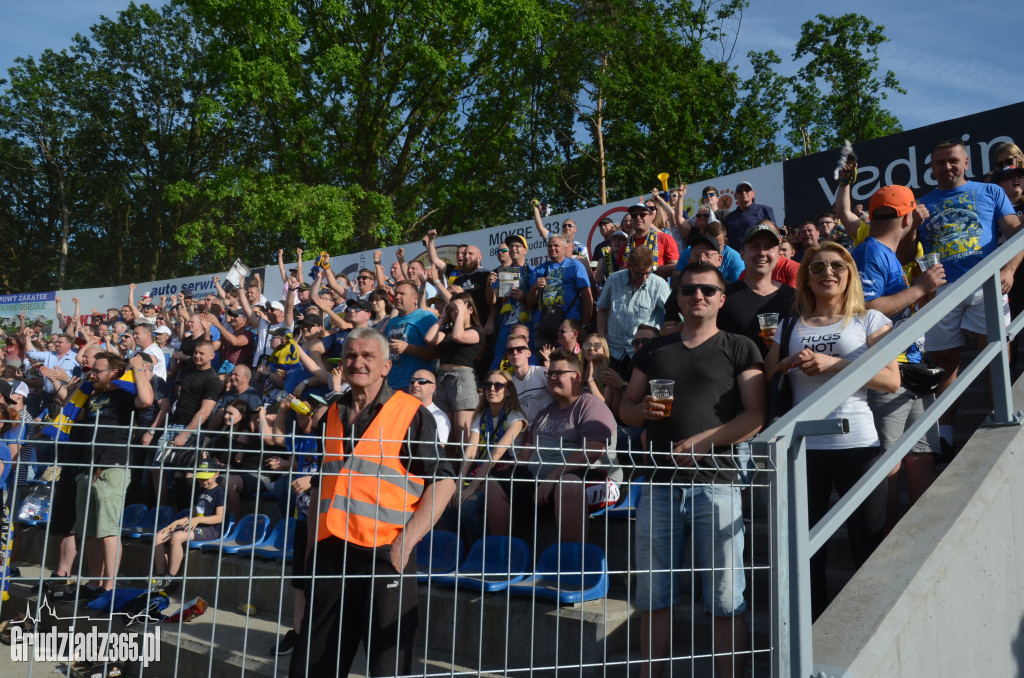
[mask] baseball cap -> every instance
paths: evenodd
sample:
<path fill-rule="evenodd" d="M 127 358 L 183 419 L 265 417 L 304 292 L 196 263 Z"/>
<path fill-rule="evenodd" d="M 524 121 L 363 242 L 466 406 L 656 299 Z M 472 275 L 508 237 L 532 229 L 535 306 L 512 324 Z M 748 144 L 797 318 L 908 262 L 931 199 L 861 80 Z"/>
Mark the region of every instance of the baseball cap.
<path fill-rule="evenodd" d="M 191 290 L 184 290 L 181 295 L 185 298 L 192 298 L 193 294 Z"/>
<path fill-rule="evenodd" d="M 243 309 L 239 308 L 234 309 L 230 309 L 227 311 L 227 315 L 238 317 L 243 317 L 246 315 Z"/>
<path fill-rule="evenodd" d="M 12 405 L 16 403 L 10 398 L 13 393 L 13 388 L 9 382 L 0 379 L 0 397 L 7 403 Z"/>
<path fill-rule="evenodd" d="M 214 478 L 220 470 L 208 461 L 203 461 L 199 465 L 194 477 L 199 480 L 204 480 Z"/>
<path fill-rule="evenodd" d="M 269 308 L 275 309 L 283 312 L 285 309 L 283 303 L 279 301 L 274 301 L 269 303 Z"/>
<path fill-rule="evenodd" d="M 154 334 L 158 335 L 162 334 L 171 335 L 172 333 L 171 329 L 165 325 L 160 325 L 154 330 Z"/>
<path fill-rule="evenodd" d="M 901 217 L 913 211 L 917 204 L 912 191 L 908 187 L 899 185 L 890 185 L 879 188 L 871 198 L 869 204 L 869 213 L 872 219 L 877 218 L 883 219 Z M 893 211 L 893 213 L 876 214 L 876 210 L 887 208 Z"/>
<path fill-rule="evenodd" d="M 307 290 L 311 289 L 311 285 L 307 282 L 301 282 L 297 289 L 301 291 Z"/>
<path fill-rule="evenodd" d="M 28 397 L 29 393 L 29 388 L 25 382 L 19 381 L 12 381 L 12 393 L 15 394 L 20 395 L 23 397 Z"/>
<path fill-rule="evenodd" d="M 367 312 L 372 312 L 372 306 L 368 300 L 356 299 L 350 299 L 346 301 L 346 306 L 348 309 L 357 308 Z"/>
<path fill-rule="evenodd" d="M 994 171 L 991 178 L 991 183 L 997 183 L 1018 176 L 1024 176 L 1024 168 L 1006 168 Z"/>
<path fill-rule="evenodd" d="M 628 240 L 629 236 L 624 231 L 618 230 L 609 235 L 608 239 L 610 240 L 617 237 L 621 237 Z"/>
<path fill-rule="evenodd" d="M 754 189 L 751 183 L 747 181 L 742 181 L 736 185 L 735 192 L 740 192 L 741 188 L 745 186 L 750 190 L 753 191 Z"/>
<path fill-rule="evenodd" d="M 606 225 L 604 224 L 614 223 L 614 220 L 609 217 L 603 217 L 599 222 L 599 226 Z"/>
<path fill-rule="evenodd" d="M 716 238 L 706 235 L 699 235 L 694 240 L 691 246 L 691 248 L 696 246 L 698 244 L 707 244 L 716 252 L 721 252 L 720 244 Z"/>
<path fill-rule="evenodd" d="M 747 230 L 742 240 L 743 244 L 747 243 L 759 234 L 763 233 L 767 233 L 773 238 L 776 245 L 781 243 L 781 237 L 777 229 L 772 224 L 763 222 L 753 226 Z"/>
<path fill-rule="evenodd" d="M 271 336 L 283 336 L 287 335 L 290 331 L 288 327 L 281 325 L 281 326 L 271 329 L 267 332 Z"/>
<path fill-rule="evenodd" d="M 643 202 L 641 202 L 636 204 L 629 206 L 628 211 L 631 215 L 636 211 L 644 210 L 642 211 L 654 211 L 654 208 L 648 206 Z"/>
<path fill-rule="evenodd" d="M 510 247 L 513 243 L 517 244 L 521 244 L 524 248 L 528 248 L 528 244 L 524 236 L 516 234 L 517 235 L 510 235 L 506 237 L 504 243 Z"/>
<path fill-rule="evenodd" d="M 322 326 L 323 322 L 321 316 L 317 314 L 309 313 L 304 316 L 300 324 L 305 327 L 313 327 Z"/>

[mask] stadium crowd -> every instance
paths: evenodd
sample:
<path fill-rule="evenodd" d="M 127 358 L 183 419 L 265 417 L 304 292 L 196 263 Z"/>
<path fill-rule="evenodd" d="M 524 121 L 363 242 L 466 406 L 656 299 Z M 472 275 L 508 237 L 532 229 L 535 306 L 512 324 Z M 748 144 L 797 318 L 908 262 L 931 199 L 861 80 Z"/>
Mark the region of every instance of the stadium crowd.
<path fill-rule="evenodd" d="M 52 581 L 67 585 L 78 553 L 86 560 L 82 595 L 90 599 L 115 586 L 123 506 L 136 503 L 189 510 L 155 537 L 156 587 L 172 592 L 180 583 L 187 539 L 219 537 L 225 513 L 241 518 L 245 500 L 273 491 L 282 516 L 295 515 L 309 526 L 296 532 L 294 573 L 306 576 L 307 543 L 327 553 L 339 543 L 371 553 L 383 544 L 356 536 L 364 528 L 355 499 L 332 480 L 368 439 L 396 440 L 397 474 L 416 478 L 416 486 L 375 498 L 398 515 L 390 544 L 438 524 L 468 535 L 509 534 L 540 519 L 554 520 L 563 541 L 586 542 L 589 513 L 619 502 L 624 484 L 645 480 L 636 516 L 637 604 L 644 614 L 642 650 L 649 659 L 667 656 L 671 611 L 686 581 L 670 574 L 683 560 L 691 531 L 717 651 L 744 649 L 743 492 L 745 443 L 766 425 L 768 381 L 777 373 L 789 374 L 796 402 L 804 400 L 921 305 L 929 302 L 1018 229 L 1024 208 L 1024 157 L 1012 143 L 994 149 L 995 171 L 982 182 L 966 180 L 967 155 L 961 142 L 936 144 L 930 163 L 938 188 L 917 197 L 905 186 L 883 186 L 865 208 L 851 201 L 856 159 L 842 169 L 834 210 L 783 226 L 746 181 L 735 186 L 735 209 L 721 210 L 716 186 L 704 186 L 692 215 L 683 208 L 688 186 L 654 192 L 618 222 L 606 217 L 599 226 L 603 240 L 591 251 L 575 239 L 577 224 L 567 219 L 556 234 L 545 230 L 539 206 L 531 207 L 549 259 L 535 268 L 526 265 L 527 240 L 512 234 L 489 262 L 475 245 L 459 245 L 453 262 L 439 257 L 433 230 L 423 238 L 424 253 L 385 263 L 380 252 L 352 278 L 332 271 L 325 253 L 288 271 L 278 252 L 283 298 L 267 299 L 258 275 L 236 288 L 214 277 L 216 293 L 135 297 L 135 287 L 121 308 L 63 311 L 58 300 L 60 335 L 29 324 L 5 337 L 0 488 L 24 498 L 30 479 L 53 465 L 63 466 L 52 500 L 50 534 L 61 543 Z M 964 338 L 984 344 L 984 309 L 979 292 L 879 373 L 834 413 L 851 421 L 851 433 L 815 439 L 807 456 L 811 522 L 825 515 L 834 488 L 843 495 L 955 377 Z M 952 411 L 923 438 L 849 521 L 849 536 L 857 564 L 864 561 L 899 517 L 898 472 L 905 469 L 912 502 L 936 479 L 938 461 L 952 454 Z M 295 652 L 300 672 L 344 660 L 316 642 L 300 643 L 334 607 L 299 595 L 294 624 L 276 652 Z M 814 614 L 828 605 L 823 548 L 812 560 Z M 1024 284 L 1013 284 L 1020 257 L 1004 269 L 1003 286 L 1016 313 L 1024 307 Z M 377 599 L 405 614 L 412 601 L 381 592 Z M 716 656 L 720 675 L 743 675 L 743 666 Z M 387 556 L 403 572 L 413 545 Z M 402 639 L 381 664 L 407 661 Z"/>

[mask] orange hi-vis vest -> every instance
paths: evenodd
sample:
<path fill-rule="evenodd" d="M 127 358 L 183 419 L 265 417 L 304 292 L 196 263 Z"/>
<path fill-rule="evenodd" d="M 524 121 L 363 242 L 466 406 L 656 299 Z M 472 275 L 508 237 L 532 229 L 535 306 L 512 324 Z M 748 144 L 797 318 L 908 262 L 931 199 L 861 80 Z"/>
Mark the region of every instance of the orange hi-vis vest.
<path fill-rule="evenodd" d="M 325 453 L 323 460 L 317 539 L 321 540 L 332 535 L 357 545 L 372 548 L 391 544 L 403 529 L 415 511 L 425 488 L 423 479 L 409 473 L 402 462 L 400 452 L 412 421 L 421 404 L 417 398 L 397 390 L 387 401 L 354 446 L 352 455 L 346 457 L 343 444 L 344 429 L 336 404 L 332 404 L 327 414 Z"/>

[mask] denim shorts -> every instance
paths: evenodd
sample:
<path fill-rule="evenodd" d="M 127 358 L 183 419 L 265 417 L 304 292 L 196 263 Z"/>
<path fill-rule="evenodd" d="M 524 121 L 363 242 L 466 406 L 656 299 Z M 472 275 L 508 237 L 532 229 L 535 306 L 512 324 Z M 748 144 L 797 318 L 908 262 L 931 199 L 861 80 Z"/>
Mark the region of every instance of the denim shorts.
<path fill-rule="evenodd" d="M 700 484 L 680 486 L 644 485 L 636 515 L 637 606 L 643 610 L 658 610 L 680 603 L 679 587 L 681 574 L 688 581 L 693 581 L 693 573 L 700 572 L 705 610 L 718 617 L 732 617 L 743 613 L 747 607 L 744 600 L 745 576 L 743 560 L 743 539 L 744 531 L 739 488 L 731 485 Z M 686 547 L 692 531 L 697 560 L 693 570 L 684 570 Z"/>

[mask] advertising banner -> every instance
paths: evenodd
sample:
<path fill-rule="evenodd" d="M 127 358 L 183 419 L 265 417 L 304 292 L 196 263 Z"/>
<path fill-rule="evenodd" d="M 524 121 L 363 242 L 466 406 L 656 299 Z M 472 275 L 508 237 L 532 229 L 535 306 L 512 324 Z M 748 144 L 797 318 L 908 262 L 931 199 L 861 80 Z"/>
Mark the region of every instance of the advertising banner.
<path fill-rule="evenodd" d="M 951 139 L 961 139 L 966 146 L 969 156 L 968 179 L 979 180 L 991 169 L 991 148 L 1002 142 L 1011 142 L 1024 136 L 1024 102 L 922 127 L 861 143 L 853 142 L 853 147 L 858 156 L 858 176 L 851 193 L 854 203 L 864 203 L 865 209 L 870 198 L 879 187 L 892 184 L 909 186 L 919 198 L 937 186 L 930 169 L 931 149 L 936 143 Z M 783 163 L 785 202 L 791 226 L 805 219 L 812 220 L 818 213 L 831 210 L 837 190 L 837 182 L 833 177 L 839 153 L 837 149 L 793 159 Z"/>

